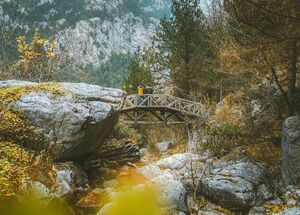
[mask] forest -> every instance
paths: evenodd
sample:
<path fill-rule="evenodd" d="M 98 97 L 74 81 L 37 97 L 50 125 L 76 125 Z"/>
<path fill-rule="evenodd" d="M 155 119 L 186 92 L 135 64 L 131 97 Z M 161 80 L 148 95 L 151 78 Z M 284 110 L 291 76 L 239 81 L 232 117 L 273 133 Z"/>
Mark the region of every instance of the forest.
<path fill-rule="evenodd" d="M 59 215 L 79 214 L 90 215 L 245 215 L 300 215 L 300 87 L 299 83 L 300 59 L 300 2 L 296 0 L 144 0 L 84 1 L 13 1 L 0 1 L 0 215 L 32 214 Z M 81 44 L 74 48 L 65 37 L 59 37 L 66 28 L 70 35 L 73 29 L 80 40 L 71 42 Z M 111 42 L 102 46 L 93 35 L 102 31 L 107 32 L 98 37 Z M 91 50 L 101 49 L 101 59 L 87 49 L 80 49 L 91 44 Z M 129 43 L 123 34 L 130 34 Z M 48 9 L 54 5 L 60 10 Z M 86 30 L 91 37 L 83 36 Z M 116 26 L 112 33 L 108 31 Z"/>

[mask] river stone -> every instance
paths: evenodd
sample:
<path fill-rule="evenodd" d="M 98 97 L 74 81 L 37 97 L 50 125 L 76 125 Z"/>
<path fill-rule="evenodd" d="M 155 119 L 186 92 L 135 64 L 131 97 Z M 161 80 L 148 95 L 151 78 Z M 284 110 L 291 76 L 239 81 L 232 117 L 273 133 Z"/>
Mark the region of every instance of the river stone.
<path fill-rule="evenodd" d="M 201 184 L 200 194 L 203 195 L 213 202 L 223 207 L 236 211 L 246 211 L 265 200 L 273 199 L 273 195 L 270 186 L 268 186 L 264 169 L 253 164 L 249 162 L 243 162 L 241 161 L 227 166 L 225 165 L 221 168 L 217 168 L 212 170 L 203 180 Z"/>
<path fill-rule="evenodd" d="M 14 108 L 25 112 L 32 124 L 40 130 L 45 135 L 48 140 L 44 147 L 46 149 L 52 149 L 54 159 L 58 161 L 65 160 L 78 160 L 92 153 L 101 145 L 111 132 L 117 122 L 119 113 L 122 107 L 123 102 L 126 95 L 124 91 L 117 89 L 103 87 L 81 83 L 57 83 L 65 91 L 63 95 L 53 95 L 49 92 L 34 92 L 24 95 L 14 104 Z M 5 81 L 0 83 L 0 88 L 4 87 L 28 85 L 36 84 L 36 83 L 17 81 Z"/>
<path fill-rule="evenodd" d="M 57 163 L 53 165 L 52 172 L 55 177 L 54 194 L 58 197 L 64 196 L 67 195 L 74 193 L 77 189 L 86 187 L 88 183 L 88 177 L 87 175 L 82 169 L 79 165 L 73 162 L 68 162 L 64 163 Z"/>
<path fill-rule="evenodd" d="M 300 213 L 300 208 L 297 207 L 293 208 L 287 209 L 280 213 L 275 213 L 272 215 L 299 215 Z"/>
<path fill-rule="evenodd" d="M 50 193 L 50 191 L 45 185 L 38 181 L 37 181 L 32 184 L 32 190 L 33 190 L 35 194 L 38 199 L 45 199 L 50 198 L 52 197 Z"/>
<path fill-rule="evenodd" d="M 282 170 L 283 176 L 286 182 L 291 185 L 300 186 L 300 131 L 300 116 L 295 116 L 287 119 L 286 120 L 283 127 L 282 150 Z"/>
<path fill-rule="evenodd" d="M 187 214 L 187 196 L 192 183 L 194 174 L 202 169 L 205 158 L 196 154 L 188 153 L 184 153 L 180 154 L 176 154 L 162 159 L 147 166 L 140 168 L 139 171 L 142 175 L 149 179 L 149 183 L 157 185 L 160 190 L 161 196 L 161 201 L 166 203 L 164 206 L 166 211 L 173 215 L 183 214 Z"/>
<path fill-rule="evenodd" d="M 173 179 L 167 176 L 162 175 L 162 176 L 154 178 L 148 183 L 152 183 L 155 184 L 158 188 L 160 192 L 160 201 L 163 207 L 164 206 L 168 211 L 172 211 L 172 213 L 179 212 L 186 212 L 188 211 L 187 204 L 187 191 L 184 186 L 181 182 L 176 180 L 175 178 Z"/>
<path fill-rule="evenodd" d="M 163 142 L 162 142 L 155 144 L 155 147 L 157 151 L 161 152 L 165 152 L 169 149 L 174 145 L 173 142 L 174 141 L 165 141 Z"/>

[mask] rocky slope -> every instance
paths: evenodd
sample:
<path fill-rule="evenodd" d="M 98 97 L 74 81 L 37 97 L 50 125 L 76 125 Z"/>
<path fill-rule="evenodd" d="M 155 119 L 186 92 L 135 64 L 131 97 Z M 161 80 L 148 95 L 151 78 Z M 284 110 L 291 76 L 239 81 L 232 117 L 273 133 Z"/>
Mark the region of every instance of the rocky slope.
<path fill-rule="evenodd" d="M 134 53 L 138 47 L 142 47 L 149 43 L 159 21 L 164 15 L 169 16 L 170 10 L 171 0 L 140 0 L 136 1 L 126 0 L 75 0 L 71 1 L 65 0 L 0 0 L 0 24 L 5 27 L 8 31 L 18 34 L 30 34 L 37 26 L 41 29 L 43 33 L 47 33 L 49 37 L 54 37 L 58 40 L 57 51 L 64 54 L 74 66 L 79 66 L 91 64 L 95 66 L 99 65 L 110 60 L 113 53 L 120 54 Z"/>

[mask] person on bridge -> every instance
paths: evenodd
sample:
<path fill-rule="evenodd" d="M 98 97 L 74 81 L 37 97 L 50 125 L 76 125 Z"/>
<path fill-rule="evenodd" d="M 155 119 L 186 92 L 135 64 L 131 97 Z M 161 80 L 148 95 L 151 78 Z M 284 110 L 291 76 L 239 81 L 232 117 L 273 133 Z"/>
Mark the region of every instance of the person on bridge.
<path fill-rule="evenodd" d="M 153 87 L 149 86 L 146 86 L 144 91 L 146 91 L 144 93 L 149 95 L 152 94 L 153 94 L 154 90 L 153 91 Z"/>
<path fill-rule="evenodd" d="M 137 87 L 138 103 L 139 104 L 141 104 L 141 102 L 143 106 L 147 106 L 151 105 L 151 96 L 148 96 L 152 94 L 153 94 L 154 90 L 153 91 L 153 87 L 149 86 L 146 86 L 145 89 L 142 85 L 139 85 L 138 89 Z M 146 101 L 143 100 L 146 99 Z"/>
<path fill-rule="evenodd" d="M 137 89 L 137 92 L 138 96 L 142 96 L 144 93 L 144 87 L 141 85 L 139 85 Z"/>

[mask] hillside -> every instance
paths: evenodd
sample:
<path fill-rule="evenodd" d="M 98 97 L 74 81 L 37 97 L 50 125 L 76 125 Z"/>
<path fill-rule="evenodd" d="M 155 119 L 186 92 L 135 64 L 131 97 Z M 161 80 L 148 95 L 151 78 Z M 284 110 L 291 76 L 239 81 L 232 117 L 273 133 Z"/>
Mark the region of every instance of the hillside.
<path fill-rule="evenodd" d="M 151 42 L 151 38 L 155 32 L 160 18 L 170 15 L 171 0 L 141 0 L 137 1 L 123 0 L 75 0 L 73 1 L 63 0 L 0 0 L 0 21 L 2 28 L 6 32 L 10 32 L 12 39 L 19 35 L 31 35 L 37 27 L 41 29 L 41 32 L 49 38 L 55 38 L 58 43 L 56 47 L 57 51 L 67 59 L 68 68 L 75 70 L 79 68 L 94 68 L 92 70 L 96 70 L 96 74 L 101 77 L 98 84 L 102 84 L 110 86 L 121 86 L 121 82 L 128 62 L 128 55 L 133 54 L 139 47 L 143 47 Z M 14 50 L 11 50 L 10 57 L 13 58 L 17 56 Z M 114 82 L 106 83 L 115 78 Z M 114 66 L 110 66 L 113 62 Z"/>

